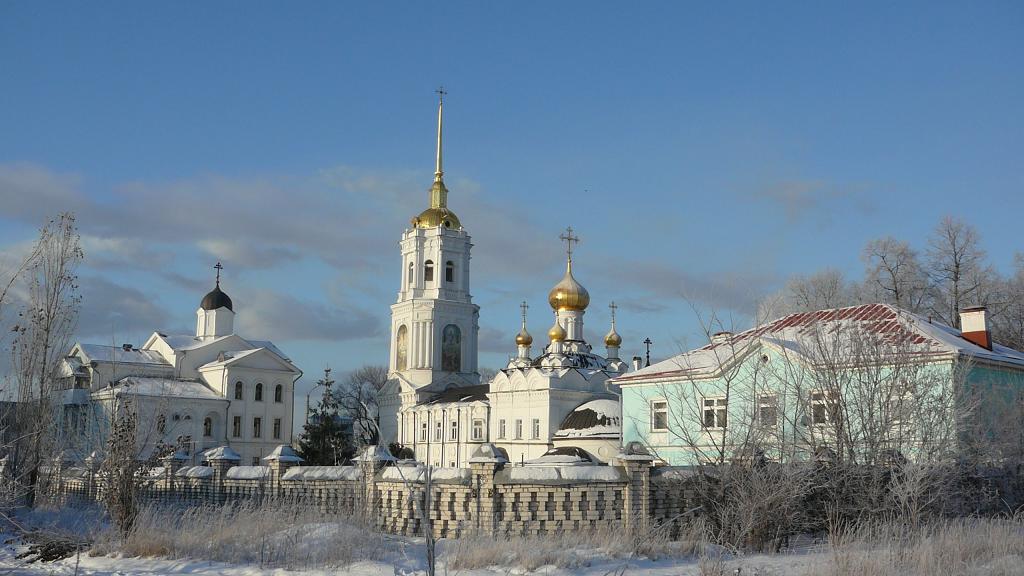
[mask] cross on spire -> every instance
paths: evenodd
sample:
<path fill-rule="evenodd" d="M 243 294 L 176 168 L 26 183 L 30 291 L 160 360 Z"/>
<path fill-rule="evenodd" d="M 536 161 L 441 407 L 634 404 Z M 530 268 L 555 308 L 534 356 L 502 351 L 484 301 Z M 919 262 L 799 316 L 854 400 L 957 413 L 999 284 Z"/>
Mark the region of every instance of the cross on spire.
<path fill-rule="evenodd" d="M 642 343 L 646 345 L 646 362 L 645 366 L 650 366 L 650 348 L 653 343 L 651 339 L 648 336 Z"/>
<path fill-rule="evenodd" d="M 613 329 L 615 328 L 616 318 L 616 312 L 618 307 L 613 300 L 609 305 L 609 309 L 611 310 L 611 324 Z"/>
<path fill-rule="evenodd" d="M 216 285 L 219 289 L 219 284 L 221 272 L 223 268 L 222 264 L 218 261 L 214 267 L 215 270 L 216 268 Z"/>
<path fill-rule="evenodd" d="M 439 97 L 438 114 L 437 137 L 436 159 L 435 180 L 439 182 L 443 175 L 442 146 L 443 112 L 443 98 L 447 93 L 442 86 L 435 91 Z"/>
<path fill-rule="evenodd" d="M 560 234 L 560 239 L 567 243 L 567 254 L 570 261 L 571 261 L 573 249 L 573 244 L 574 242 L 578 244 L 580 240 L 578 236 L 573 236 L 574 229 L 570 226 L 568 226 L 565 234 Z"/>
<path fill-rule="evenodd" d="M 520 303 L 522 322 L 523 327 L 526 327 L 527 311 L 529 307 L 525 300 Z"/>
<path fill-rule="evenodd" d="M 439 100 L 443 102 L 443 97 L 448 94 L 447 93 L 442 84 L 442 86 L 437 87 L 439 88 L 435 91 L 439 96 Z"/>

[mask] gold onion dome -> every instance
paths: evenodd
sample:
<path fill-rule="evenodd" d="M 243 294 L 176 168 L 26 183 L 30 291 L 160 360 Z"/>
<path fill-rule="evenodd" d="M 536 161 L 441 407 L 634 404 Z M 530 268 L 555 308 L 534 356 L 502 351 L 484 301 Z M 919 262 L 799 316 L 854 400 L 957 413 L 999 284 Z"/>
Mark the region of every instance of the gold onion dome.
<path fill-rule="evenodd" d="M 533 344 L 533 339 L 524 326 L 516 336 L 515 341 L 518 346 L 529 346 Z"/>
<path fill-rule="evenodd" d="M 587 289 L 575 279 L 572 273 L 572 262 L 570 258 L 567 264 L 566 272 L 563 278 L 553 287 L 549 293 L 548 300 L 552 309 L 557 310 L 572 310 L 581 311 L 586 309 L 590 302 L 590 297 Z"/>
<path fill-rule="evenodd" d="M 549 329 L 548 334 L 550 341 L 554 342 L 557 341 L 564 341 L 567 335 L 566 331 L 561 325 L 556 318 L 555 324 Z"/>
<path fill-rule="evenodd" d="M 412 226 L 419 228 L 431 228 L 438 227 L 458 229 L 462 228 L 461 222 L 455 214 L 446 208 L 434 208 L 432 207 L 425 210 L 420 214 L 412 219 Z"/>
<path fill-rule="evenodd" d="M 620 347 L 622 342 L 621 336 L 617 333 L 613 327 L 610 331 L 604 338 L 605 345 L 608 347 Z"/>

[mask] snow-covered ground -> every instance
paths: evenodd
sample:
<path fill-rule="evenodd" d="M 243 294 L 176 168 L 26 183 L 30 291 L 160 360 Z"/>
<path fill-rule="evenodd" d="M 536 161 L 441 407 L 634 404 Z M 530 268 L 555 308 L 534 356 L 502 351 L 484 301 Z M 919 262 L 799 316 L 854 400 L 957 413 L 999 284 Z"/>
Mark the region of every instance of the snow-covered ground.
<path fill-rule="evenodd" d="M 257 565 L 238 565 L 187 559 L 174 560 L 154 558 L 91 557 L 86 554 L 53 563 L 28 564 L 14 557 L 22 547 L 6 544 L 0 547 L 0 575 L 39 575 L 126 576 L 168 574 L 184 574 L 196 576 L 300 576 L 323 576 L 340 573 L 372 576 L 425 575 L 422 543 L 409 539 L 399 558 L 386 562 L 358 562 L 340 569 L 289 570 L 280 568 L 262 568 Z M 602 576 L 618 574 L 645 576 L 701 575 L 701 564 L 697 559 L 652 561 L 647 559 L 595 559 L 589 566 L 568 570 L 546 565 L 530 573 L 557 576 Z M 820 553 L 766 556 L 761 555 L 725 560 L 723 573 L 765 576 L 788 576 L 807 573 L 811 566 L 822 559 Z M 438 567 L 438 574 L 470 576 L 493 576 L 515 574 L 527 574 L 526 570 L 504 567 L 469 570 L 445 570 L 442 552 Z M 5 542 L 10 536 L 0 535 Z"/>

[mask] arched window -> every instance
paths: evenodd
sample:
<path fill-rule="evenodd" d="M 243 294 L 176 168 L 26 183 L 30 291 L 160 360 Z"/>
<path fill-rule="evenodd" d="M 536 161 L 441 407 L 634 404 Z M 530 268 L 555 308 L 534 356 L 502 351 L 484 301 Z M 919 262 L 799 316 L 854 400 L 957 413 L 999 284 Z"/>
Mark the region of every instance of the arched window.
<path fill-rule="evenodd" d="M 211 417 L 206 417 L 203 422 L 203 436 L 206 438 L 212 437 L 212 429 L 213 425 Z"/>
<path fill-rule="evenodd" d="M 234 396 L 234 400 L 243 400 L 243 383 L 239 381 L 235 383 Z"/>
<path fill-rule="evenodd" d="M 413 262 L 409 262 L 408 267 L 407 280 L 407 284 L 411 285 L 413 283 L 414 271 L 414 266 Z"/>
<path fill-rule="evenodd" d="M 424 282 L 432 282 L 433 280 L 434 265 L 432 260 L 426 260 L 424 267 Z"/>
<path fill-rule="evenodd" d="M 263 383 L 256 383 L 255 389 L 254 400 L 258 402 L 263 402 Z"/>
<path fill-rule="evenodd" d="M 444 327 L 442 335 L 442 370 L 454 372 L 460 371 L 461 367 L 461 332 L 458 326 L 450 324 Z"/>
<path fill-rule="evenodd" d="M 450 260 L 446 262 L 445 271 L 445 278 L 446 282 L 454 282 L 454 263 Z"/>
<path fill-rule="evenodd" d="M 281 403 L 283 400 L 283 386 L 279 384 L 275 386 L 274 401 L 277 403 Z"/>
<path fill-rule="evenodd" d="M 156 427 L 157 431 L 161 435 L 165 433 L 166 425 L 166 417 L 162 414 L 158 416 L 157 421 Z"/>
<path fill-rule="evenodd" d="M 396 370 L 401 371 L 407 369 L 408 349 L 408 330 L 406 325 L 401 325 L 398 330 L 396 338 Z"/>

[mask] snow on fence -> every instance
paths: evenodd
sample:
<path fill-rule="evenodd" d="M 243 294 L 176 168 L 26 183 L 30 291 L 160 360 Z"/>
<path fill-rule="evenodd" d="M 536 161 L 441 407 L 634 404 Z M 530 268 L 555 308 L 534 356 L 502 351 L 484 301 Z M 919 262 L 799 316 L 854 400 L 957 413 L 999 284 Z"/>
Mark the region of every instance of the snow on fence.
<path fill-rule="evenodd" d="M 482 458 L 471 461 L 470 468 L 435 468 L 431 470 L 429 508 L 426 512 L 436 537 L 457 537 L 467 532 L 532 535 L 587 528 L 630 526 L 678 516 L 693 506 L 693 493 L 680 484 L 686 479 L 651 472 L 650 460 L 625 459 L 616 465 L 508 467 L 501 458 Z M 178 505 L 198 505 L 278 501 L 314 507 L 326 514 L 367 515 L 385 532 L 409 535 L 422 534 L 427 473 L 424 467 L 399 465 L 392 461 L 362 460 L 358 466 L 297 466 L 295 461 L 275 460 L 268 466 L 235 466 L 237 460 L 211 460 L 209 466 L 178 466 L 171 460 L 139 477 L 141 495 L 149 502 Z M 94 467 L 63 476 L 59 466 L 53 468 L 50 485 L 58 499 L 72 505 L 102 498 L 103 480 Z"/>

